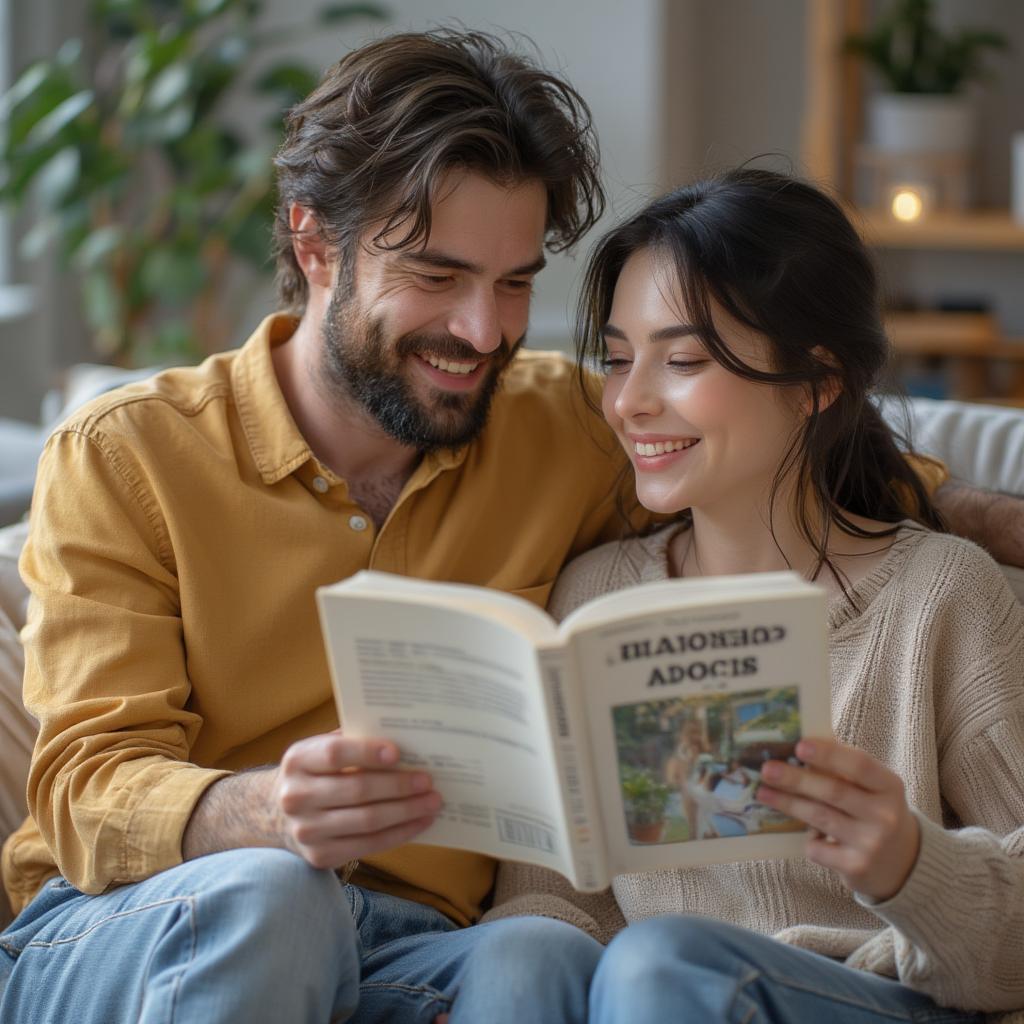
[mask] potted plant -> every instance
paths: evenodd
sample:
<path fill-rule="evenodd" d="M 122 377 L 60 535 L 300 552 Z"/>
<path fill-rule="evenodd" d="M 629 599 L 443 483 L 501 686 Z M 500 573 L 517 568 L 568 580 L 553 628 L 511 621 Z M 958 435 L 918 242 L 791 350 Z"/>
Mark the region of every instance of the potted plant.
<path fill-rule="evenodd" d="M 23 257 L 37 257 L 54 245 L 78 278 L 84 310 L 98 357 L 128 365 L 197 359 L 230 343 L 249 278 L 238 272 L 244 265 L 268 274 L 273 207 L 272 156 L 279 143 L 283 110 L 305 96 L 319 76 L 303 64 L 274 57 L 277 46 L 313 29 L 266 25 L 261 0 L 94 0 L 86 39 L 67 41 L 52 59 L 38 61 L 27 67 L 0 102 L 0 123 L 7 122 L 0 146 L 0 202 L 32 205 L 32 226 L 20 244 Z M 318 10 L 316 25 L 335 27 L 356 18 L 383 18 L 383 9 L 369 3 L 331 3 Z M 247 114 L 225 116 L 227 102 L 246 99 Z"/>
<path fill-rule="evenodd" d="M 657 780 L 650 770 L 625 764 L 620 771 L 620 783 L 625 809 L 627 828 L 630 839 L 635 843 L 656 843 L 660 841 L 664 825 L 665 810 L 670 794 L 669 788 Z"/>
<path fill-rule="evenodd" d="M 965 28 L 943 32 L 936 24 L 933 0 L 896 0 L 871 31 L 845 39 L 845 51 L 862 56 L 881 75 L 887 89 L 871 98 L 868 109 L 868 142 L 886 152 L 967 152 L 973 142 L 973 118 L 969 99 L 963 91 L 966 85 L 985 76 L 983 58 L 986 51 L 1007 49 L 1007 39 L 1000 33 L 982 28 Z"/>

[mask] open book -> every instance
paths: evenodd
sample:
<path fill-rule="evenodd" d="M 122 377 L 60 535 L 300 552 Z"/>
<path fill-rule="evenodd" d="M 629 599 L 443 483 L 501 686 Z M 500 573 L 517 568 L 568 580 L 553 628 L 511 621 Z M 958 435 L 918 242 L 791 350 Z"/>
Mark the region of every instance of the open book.
<path fill-rule="evenodd" d="M 349 733 L 390 738 L 400 747 L 402 766 L 429 771 L 445 803 L 435 823 L 416 841 L 529 862 L 559 871 L 580 891 L 602 890 L 616 874 L 696 864 L 796 855 L 802 850 L 804 826 L 754 800 L 764 760 L 792 758 L 800 735 L 831 735 L 825 591 L 788 572 L 654 583 L 615 592 L 580 607 L 560 624 L 524 599 L 474 586 L 434 583 L 364 571 L 318 591 L 319 610 L 341 719 Z"/>

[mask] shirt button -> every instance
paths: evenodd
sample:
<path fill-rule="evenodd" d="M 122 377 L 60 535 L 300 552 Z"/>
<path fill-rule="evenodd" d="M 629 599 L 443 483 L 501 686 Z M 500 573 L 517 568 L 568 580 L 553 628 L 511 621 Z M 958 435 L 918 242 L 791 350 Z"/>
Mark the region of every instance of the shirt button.
<path fill-rule="evenodd" d="M 367 529 L 368 523 L 367 519 L 360 515 L 352 515 L 349 519 L 349 525 L 351 529 L 357 532 L 361 532 Z"/>
<path fill-rule="evenodd" d="M 326 493 L 328 491 L 330 486 L 328 481 L 323 476 L 317 475 L 312 481 L 314 489 L 318 492 L 322 494 Z"/>

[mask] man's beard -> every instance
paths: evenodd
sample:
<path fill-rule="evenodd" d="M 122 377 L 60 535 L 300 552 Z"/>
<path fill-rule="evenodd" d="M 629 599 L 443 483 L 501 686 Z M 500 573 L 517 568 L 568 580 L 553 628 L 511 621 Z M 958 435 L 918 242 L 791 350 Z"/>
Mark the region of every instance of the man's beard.
<path fill-rule="evenodd" d="M 453 362 L 479 363 L 482 354 L 453 335 L 405 334 L 389 345 L 381 321 L 360 313 L 334 290 L 322 324 L 324 380 L 331 392 L 357 402 L 395 441 L 423 452 L 463 446 L 477 437 L 483 429 L 502 374 L 524 339 L 511 344 L 503 336 L 500 348 L 486 357 L 489 364 L 486 377 L 474 391 L 465 393 L 436 390 L 429 401 L 422 400 L 401 368 L 410 360 L 429 354 Z"/>

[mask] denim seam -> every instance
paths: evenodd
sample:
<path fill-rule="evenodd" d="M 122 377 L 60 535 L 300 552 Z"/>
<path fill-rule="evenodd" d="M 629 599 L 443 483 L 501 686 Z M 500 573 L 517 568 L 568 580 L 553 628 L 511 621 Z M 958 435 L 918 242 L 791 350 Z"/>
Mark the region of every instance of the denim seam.
<path fill-rule="evenodd" d="M 733 1007 L 735 1007 L 737 1001 L 745 988 L 757 980 L 762 976 L 762 972 L 757 969 L 751 969 L 746 975 L 739 979 L 733 998 Z M 749 1009 L 743 1019 L 739 1024 L 749 1024 L 754 1018 L 757 1011 L 756 1000 L 755 1005 Z"/>
<path fill-rule="evenodd" d="M 186 964 L 182 965 L 175 978 L 171 1004 L 171 1011 L 170 1020 L 172 1024 L 176 1016 L 177 1002 L 181 984 L 184 974 L 195 960 L 197 947 L 197 929 L 196 924 L 195 897 L 188 897 L 187 901 L 189 909 L 189 918 L 191 941 L 190 955 Z"/>
<path fill-rule="evenodd" d="M 82 932 L 50 941 L 32 940 L 25 945 L 24 949 L 36 947 L 49 948 L 77 941 L 94 931 L 101 926 L 111 921 L 134 915 L 156 907 L 166 906 L 176 903 L 193 901 L 193 896 L 177 896 L 148 904 L 107 916 L 95 922 Z"/>
<path fill-rule="evenodd" d="M 915 1020 L 915 1015 L 899 1012 L 895 1012 L 872 1003 L 858 1000 L 845 995 L 840 996 L 797 981 L 785 975 L 780 975 L 765 968 L 743 981 L 744 986 L 762 974 L 774 984 L 816 996 L 833 1003 L 840 1003 L 857 1009 L 874 1013 L 891 1020 L 905 1022 L 909 1024 Z"/>
<path fill-rule="evenodd" d="M 360 989 L 389 990 L 395 990 L 414 995 L 429 995 L 436 1002 L 444 1003 L 450 1006 L 453 1000 L 438 990 L 430 986 L 412 986 L 399 983 L 377 982 L 365 982 L 360 985 Z"/>

